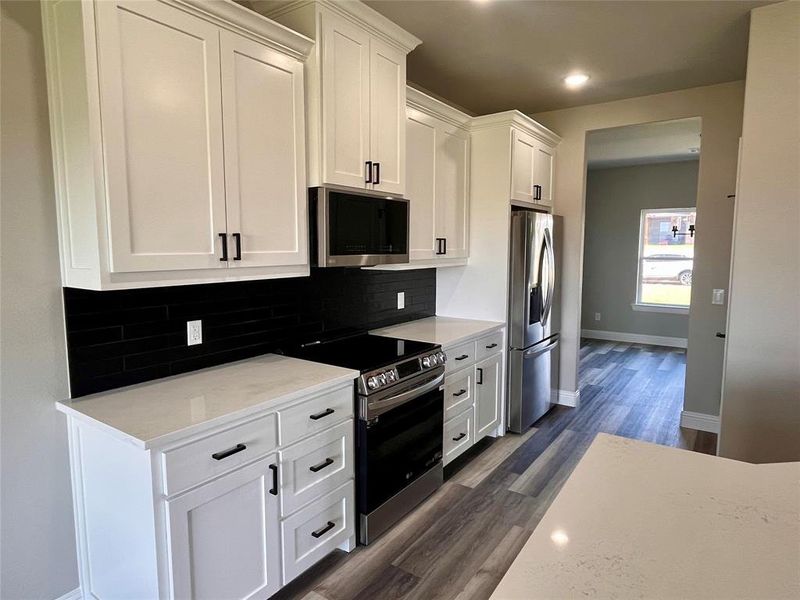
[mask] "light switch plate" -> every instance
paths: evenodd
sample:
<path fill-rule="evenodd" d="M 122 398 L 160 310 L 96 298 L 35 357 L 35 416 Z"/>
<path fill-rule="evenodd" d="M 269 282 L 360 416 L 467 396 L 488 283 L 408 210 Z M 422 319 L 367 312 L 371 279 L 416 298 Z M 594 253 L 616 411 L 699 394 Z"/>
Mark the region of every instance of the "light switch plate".
<path fill-rule="evenodd" d="M 202 344 L 202 320 L 195 320 L 193 321 L 187 321 L 187 345 L 189 346 Z"/>
<path fill-rule="evenodd" d="M 405 308 L 405 293 L 403 292 L 398 292 L 397 295 L 397 309 L 400 310 Z"/>
<path fill-rule="evenodd" d="M 712 304 L 717 305 L 723 305 L 725 301 L 725 289 L 713 289 L 712 296 Z"/>
<path fill-rule="evenodd" d="M 601 313 L 597 312 L 596 312 L 594 316 L 595 321 L 600 321 L 601 319 Z"/>

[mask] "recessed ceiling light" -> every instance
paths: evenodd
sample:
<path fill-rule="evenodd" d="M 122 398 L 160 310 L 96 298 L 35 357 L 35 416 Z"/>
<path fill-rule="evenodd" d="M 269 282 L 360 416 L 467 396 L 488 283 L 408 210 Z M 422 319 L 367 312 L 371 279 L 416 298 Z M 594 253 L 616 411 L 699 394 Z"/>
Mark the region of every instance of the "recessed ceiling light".
<path fill-rule="evenodd" d="M 589 80 L 589 76 L 585 74 L 580 73 L 576 73 L 568 76 L 563 79 L 568 88 L 573 88 L 573 89 L 582 87 Z"/>

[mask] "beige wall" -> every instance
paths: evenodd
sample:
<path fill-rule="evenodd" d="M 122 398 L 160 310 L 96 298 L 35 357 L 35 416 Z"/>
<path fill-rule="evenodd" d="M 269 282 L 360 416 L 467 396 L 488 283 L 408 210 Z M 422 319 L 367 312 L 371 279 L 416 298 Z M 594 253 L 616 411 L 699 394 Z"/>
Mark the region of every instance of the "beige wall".
<path fill-rule="evenodd" d="M 729 324 L 719 447 L 719 455 L 755 462 L 800 461 L 800 62 L 800 2 L 787 2 L 757 9 L 752 12 L 745 96 L 741 162 L 735 223 Z"/>
<path fill-rule="evenodd" d="M 580 323 L 586 176 L 585 161 L 586 135 L 588 131 L 633 124 L 700 116 L 702 120 L 702 147 L 698 179 L 697 214 L 697 232 L 692 304 L 690 312 L 685 410 L 714 415 L 718 415 L 722 374 L 723 344 L 714 334 L 725 329 L 726 306 L 711 305 L 711 289 L 728 287 L 730 249 L 733 206 L 726 196 L 734 192 L 738 142 L 740 135 L 744 82 L 722 84 L 537 114 L 533 117 L 564 138 L 558 149 L 554 187 L 555 213 L 564 216 L 564 243 L 562 277 L 562 336 L 561 389 L 576 390 Z"/>
<path fill-rule="evenodd" d="M 39 2 L 1 1 L 2 16 L 0 153 L 0 239 L 2 258 L 0 281 L 0 468 L 2 472 L 0 530 L 0 597 L 7 600 L 54 599 L 78 587 L 78 583 L 65 420 L 54 408 L 54 400 L 68 397 L 62 301 L 60 284 L 54 189 L 50 148 L 40 11 Z"/>
<path fill-rule="evenodd" d="M 587 179 L 585 239 L 582 297 L 582 329 L 687 339 L 688 335 L 688 315 L 637 311 L 630 306 L 636 299 L 641 211 L 647 209 L 695 207 L 697 190 L 698 160 L 690 160 L 657 164 L 649 164 L 590 170 Z M 595 313 L 600 313 L 600 320 L 595 320 Z M 683 288 L 678 282 L 671 284 Z"/>

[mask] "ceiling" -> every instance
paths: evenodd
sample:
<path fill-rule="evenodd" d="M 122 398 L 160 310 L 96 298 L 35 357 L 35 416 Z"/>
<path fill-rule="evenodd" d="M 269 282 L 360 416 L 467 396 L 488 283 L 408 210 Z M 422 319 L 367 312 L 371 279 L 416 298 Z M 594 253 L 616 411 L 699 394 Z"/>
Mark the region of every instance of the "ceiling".
<path fill-rule="evenodd" d="M 693 160 L 699 159 L 701 140 L 701 118 L 696 117 L 684 119 L 658 122 L 592 131 L 587 135 L 587 164 L 590 169 L 596 169 L 654 163 Z"/>
<path fill-rule="evenodd" d="M 634 1 L 432 0 L 366 0 L 367 4 L 424 41 L 408 57 L 408 80 L 478 115 L 514 108 L 531 113 L 744 79 L 750 9 L 771 2 L 708 0 L 682 1 Z M 581 90 L 568 90 L 561 80 L 572 71 L 583 71 L 592 76 L 588 84 Z"/>

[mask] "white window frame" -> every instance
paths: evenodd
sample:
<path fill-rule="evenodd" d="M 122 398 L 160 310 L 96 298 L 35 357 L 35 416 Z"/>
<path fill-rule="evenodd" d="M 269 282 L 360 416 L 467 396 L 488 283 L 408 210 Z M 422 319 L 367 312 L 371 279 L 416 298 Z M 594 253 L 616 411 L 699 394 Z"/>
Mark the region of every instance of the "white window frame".
<path fill-rule="evenodd" d="M 646 303 L 641 302 L 643 253 L 644 247 L 644 236 L 645 218 L 647 214 L 658 213 L 667 213 L 681 211 L 694 211 L 696 214 L 696 207 L 684 207 L 680 208 L 667 208 L 651 209 L 645 208 L 640 210 L 640 223 L 638 235 L 638 247 L 637 270 L 635 296 L 635 300 L 631 304 L 632 309 L 636 311 L 677 314 L 689 314 L 690 306 Z"/>

